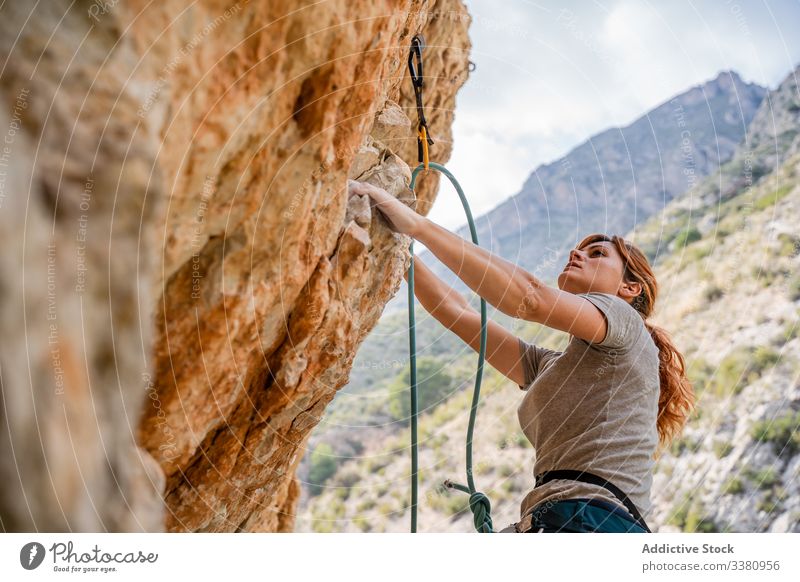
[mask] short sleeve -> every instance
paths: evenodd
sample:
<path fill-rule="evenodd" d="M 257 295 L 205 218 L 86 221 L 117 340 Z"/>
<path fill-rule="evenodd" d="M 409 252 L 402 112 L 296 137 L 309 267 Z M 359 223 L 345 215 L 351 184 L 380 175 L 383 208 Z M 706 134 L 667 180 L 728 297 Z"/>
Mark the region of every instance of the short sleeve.
<path fill-rule="evenodd" d="M 641 316 L 633 307 L 620 297 L 606 293 L 594 292 L 578 294 L 586 298 L 604 314 L 607 325 L 606 337 L 601 341 L 590 345 L 611 349 L 626 349 L 632 346 L 643 323 Z"/>
<path fill-rule="evenodd" d="M 525 342 L 522 338 L 518 338 L 520 353 L 524 376 L 524 385 L 519 385 L 521 390 L 527 390 L 534 381 L 538 375 L 549 362 L 562 354 L 562 352 L 552 350 Z"/>

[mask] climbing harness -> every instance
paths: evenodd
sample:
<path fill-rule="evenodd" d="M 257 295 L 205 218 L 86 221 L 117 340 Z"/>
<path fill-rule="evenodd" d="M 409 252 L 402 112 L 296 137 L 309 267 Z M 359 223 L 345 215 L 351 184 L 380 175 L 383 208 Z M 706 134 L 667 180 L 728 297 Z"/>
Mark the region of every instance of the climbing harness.
<path fill-rule="evenodd" d="M 411 49 L 409 53 L 408 65 L 415 95 L 418 120 L 418 135 L 417 139 L 418 145 L 418 162 L 422 163 L 425 169 L 429 169 L 429 146 L 434 144 L 429 131 L 424 113 L 423 94 L 424 80 L 422 58 L 422 52 L 425 47 L 424 38 L 420 35 L 415 35 L 412 39 Z"/>
<path fill-rule="evenodd" d="M 478 406 L 485 356 L 487 336 L 487 314 L 486 301 L 481 297 L 481 339 L 477 371 L 466 441 L 466 461 L 467 487 L 447 479 L 443 484 L 446 488 L 458 490 L 469 494 L 469 505 L 472 512 L 474 525 L 477 531 L 483 533 L 493 533 L 493 527 L 490 513 L 491 505 L 487 496 L 475 489 L 472 466 L 472 442 L 474 425 Z M 454 186 L 461 200 L 469 225 L 472 242 L 478 246 L 477 233 L 471 211 L 461 186 L 452 174 L 442 165 L 429 161 L 428 146 L 434 144 L 427 131 L 427 123 L 424 116 L 422 96 L 423 74 L 421 53 L 424 47 L 424 40 L 417 34 L 413 38 L 408 62 L 416 97 L 418 117 L 418 151 L 420 164 L 412 173 L 410 188 L 414 192 L 417 177 L 423 170 L 434 169 L 445 175 Z M 411 533 L 417 532 L 418 478 L 417 428 L 418 403 L 417 398 L 415 320 L 414 269 L 413 239 L 410 245 L 411 260 L 407 280 L 408 285 L 409 319 L 410 373 L 412 471 L 411 491 Z M 416 68 L 413 64 L 416 57 Z"/>
<path fill-rule="evenodd" d="M 652 533 L 646 522 L 639 512 L 635 505 L 624 492 L 615 485 L 605 479 L 587 471 L 582 471 L 566 469 L 556 470 L 546 471 L 535 476 L 535 488 L 549 481 L 556 479 L 563 479 L 576 480 L 603 487 L 615 495 L 623 504 L 628 510 L 637 523 L 648 533 Z"/>

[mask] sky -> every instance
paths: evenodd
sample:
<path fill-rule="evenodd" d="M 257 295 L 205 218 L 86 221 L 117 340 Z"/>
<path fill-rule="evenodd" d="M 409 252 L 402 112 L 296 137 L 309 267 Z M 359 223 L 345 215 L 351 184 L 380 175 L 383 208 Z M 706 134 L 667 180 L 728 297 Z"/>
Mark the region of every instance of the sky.
<path fill-rule="evenodd" d="M 464 0 L 473 19 L 468 31 L 473 45 L 469 58 L 477 66 L 457 95 L 453 131 L 453 153 L 446 166 L 462 184 L 474 217 L 485 213 L 520 191 L 525 180 L 539 165 L 553 162 L 593 135 L 610 127 L 624 126 L 679 93 L 716 77 L 720 71 L 733 69 L 747 82 L 755 82 L 773 89 L 800 63 L 800 0 L 724 0 L 651 2 L 647 0 L 559 1 L 532 2 L 523 0 Z M 445 178 L 429 218 L 453 231 L 466 222 L 458 196 Z M 431 161 L 436 161 L 436 145 L 431 147 Z"/>

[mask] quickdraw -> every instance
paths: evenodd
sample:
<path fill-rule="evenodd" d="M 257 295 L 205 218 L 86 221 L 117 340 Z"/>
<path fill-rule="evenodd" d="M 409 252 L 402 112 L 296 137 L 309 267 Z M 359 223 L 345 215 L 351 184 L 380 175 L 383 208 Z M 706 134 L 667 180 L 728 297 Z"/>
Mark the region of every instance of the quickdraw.
<path fill-rule="evenodd" d="M 420 35 L 415 35 L 412 39 L 411 49 L 409 53 L 408 64 L 410 74 L 415 94 L 418 122 L 417 130 L 418 154 L 418 162 L 424 164 L 425 169 L 429 169 L 429 146 L 434 144 L 433 138 L 431 138 L 424 112 L 423 96 L 424 76 L 422 57 L 422 52 L 425 47 L 424 38 Z"/>

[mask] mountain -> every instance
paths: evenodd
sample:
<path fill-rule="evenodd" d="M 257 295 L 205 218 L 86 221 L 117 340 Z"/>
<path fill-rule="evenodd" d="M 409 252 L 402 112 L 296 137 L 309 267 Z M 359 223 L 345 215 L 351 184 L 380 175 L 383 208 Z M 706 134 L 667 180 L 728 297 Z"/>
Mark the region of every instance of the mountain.
<path fill-rule="evenodd" d="M 693 531 L 777 532 L 800 531 L 800 304 L 800 167 L 798 67 L 752 113 L 739 143 L 730 148 L 714 172 L 665 204 L 661 211 L 621 233 L 655 253 L 660 290 L 653 322 L 668 331 L 687 359 L 687 368 L 698 395 L 698 407 L 682 435 L 657 463 L 653 488 L 654 513 L 647 518 L 654 532 Z M 297 518 L 297 531 L 408 531 L 409 431 L 403 430 L 369 442 L 356 458 L 342 461 L 321 495 L 300 504 L 306 511 Z M 519 501 L 531 486 L 531 448 L 519 428 L 515 413 L 521 394 L 509 381 L 487 366 L 473 447 L 477 487 L 491 498 L 494 523 L 498 528 L 517 520 Z M 473 531 L 466 495 L 441 489 L 445 477 L 463 482 L 463 453 L 471 390 L 465 389 L 420 418 L 420 531 Z M 538 334 L 535 342 L 559 350 L 566 342 L 558 332 Z M 447 360 L 448 366 L 475 366 L 476 357 L 461 350 Z M 598 148 L 598 160 L 609 157 Z"/>

